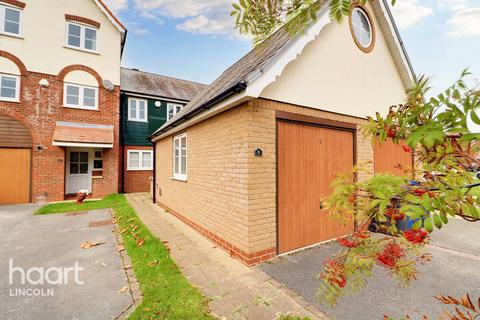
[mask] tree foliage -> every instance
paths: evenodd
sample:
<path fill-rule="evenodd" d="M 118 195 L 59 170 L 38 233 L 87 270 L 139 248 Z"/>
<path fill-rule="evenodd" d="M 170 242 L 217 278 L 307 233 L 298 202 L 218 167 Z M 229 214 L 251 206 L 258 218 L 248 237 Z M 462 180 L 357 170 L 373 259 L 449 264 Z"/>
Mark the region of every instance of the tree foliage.
<path fill-rule="evenodd" d="M 317 15 L 324 5 L 327 0 L 238 0 L 233 3 L 233 9 L 231 14 L 235 19 L 236 26 L 240 33 L 252 37 L 254 44 L 257 45 L 267 38 L 279 28 L 285 25 L 290 33 L 294 36 L 304 31 L 313 23 L 317 20 Z M 368 0 L 332 0 L 330 3 L 330 17 L 336 21 L 341 22 L 345 16 L 349 15 L 352 4 L 365 4 Z M 393 5 L 396 0 L 392 0 Z"/>
<path fill-rule="evenodd" d="M 403 104 L 391 107 L 386 118 L 377 113 L 376 118 L 369 118 L 369 123 L 362 128 L 363 134 L 373 140 L 385 141 L 389 139 L 398 144 L 403 138 L 408 146 L 403 147 L 405 152 L 412 153 L 415 159 L 415 168 L 402 168 L 406 176 L 400 177 L 384 174 L 379 174 L 357 182 L 355 177 L 362 168 L 356 168 L 352 175 L 340 175 L 335 182 L 333 194 L 325 200 L 331 213 L 346 220 L 353 219 L 359 223 L 356 234 L 338 241 L 345 249 L 328 261 L 319 276 L 321 283 L 319 295 L 334 305 L 345 292 L 344 288 L 358 290 L 365 286 L 368 277 L 372 276 L 375 265 L 388 269 L 401 283 L 408 284 L 416 278 L 416 264 L 430 261 L 430 255 L 424 253 L 423 248 L 428 241 L 429 233 L 442 228 L 453 216 L 472 222 L 480 222 L 480 198 L 476 188 L 479 184 L 475 174 L 480 167 L 478 156 L 480 149 L 478 142 L 480 134 L 472 132 L 469 127 L 470 122 L 480 124 L 478 113 L 480 105 L 479 95 L 465 85 L 465 78 L 471 74 L 464 70 L 458 82 L 437 96 L 426 100 L 426 94 L 429 90 L 427 79 L 422 77 L 408 93 L 407 101 Z M 385 236 L 371 236 L 366 231 L 372 223 L 382 226 Z M 411 230 L 403 231 L 399 226 L 406 218 L 415 222 Z"/>

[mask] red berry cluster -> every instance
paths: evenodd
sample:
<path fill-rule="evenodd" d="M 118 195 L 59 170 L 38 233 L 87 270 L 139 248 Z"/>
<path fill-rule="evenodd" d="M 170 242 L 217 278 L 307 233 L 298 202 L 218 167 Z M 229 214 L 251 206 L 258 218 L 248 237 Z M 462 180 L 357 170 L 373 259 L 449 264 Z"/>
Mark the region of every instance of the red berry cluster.
<path fill-rule="evenodd" d="M 335 260 L 328 260 L 326 263 L 325 272 L 325 276 L 328 282 L 329 282 L 334 285 L 338 285 L 340 288 L 344 288 L 346 286 L 347 280 L 346 278 L 344 266 L 337 261 Z"/>
<path fill-rule="evenodd" d="M 407 153 L 411 153 L 412 151 L 413 150 L 409 147 L 404 145 L 402 147 L 403 151 Z"/>
<path fill-rule="evenodd" d="M 396 221 L 400 221 L 404 219 L 405 218 L 405 214 L 401 212 L 400 211 L 393 208 L 388 208 L 386 212 L 385 211 L 385 216 L 389 217 L 392 220 Z"/>
<path fill-rule="evenodd" d="M 391 128 L 386 127 L 387 135 L 390 138 L 394 138 L 396 135 L 396 130 L 394 128 L 390 127 Z"/>
<path fill-rule="evenodd" d="M 341 246 L 349 248 L 353 248 L 358 247 L 359 243 L 358 242 L 349 240 L 345 238 L 341 238 L 336 241 L 341 245 Z"/>
<path fill-rule="evenodd" d="M 425 190 L 423 189 L 415 189 L 411 192 L 416 196 L 421 197 L 425 194 L 428 193 L 429 197 L 431 198 L 435 198 L 436 196 L 436 194 L 434 192 Z"/>
<path fill-rule="evenodd" d="M 414 244 L 424 244 L 429 234 L 426 230 L 420 229 L 418 230 L 410 230 L 406 231 L 403 233 L 405 238 L 410 242 Z"/>
<path fill-rule="evenodd" d="M 380 252 L 377 256 L 377 261 L 381 264 L 387 267 L 394 268 L 397 263 L 399 259 L 405 256 L 405 254 L 403 250 L 397 243 L 393 242 L 389 242 L 384 248 L 382 252 Z"/>

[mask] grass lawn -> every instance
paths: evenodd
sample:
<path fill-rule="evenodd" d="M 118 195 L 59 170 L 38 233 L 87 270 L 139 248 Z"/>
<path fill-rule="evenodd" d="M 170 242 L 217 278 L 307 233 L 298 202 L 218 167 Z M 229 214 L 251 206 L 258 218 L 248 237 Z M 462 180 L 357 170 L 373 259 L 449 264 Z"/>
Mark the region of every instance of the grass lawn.
<path fill-rule="evenodd" d="M 209 313 L 207 301 L 203 295 L 187 281 L 171 258 L 167 249 L 161 241 L 151 234 L 138 217 L 123 195 L 110 195 L 102 200 L 94 201 L 87 201 L 81 205 L 73 203 L 60 203 L 47 205 L 39 209 L 36 215 L 84 211 L 110 208 L 114 210 L 117 222 L 123 238 L 125 248 L 131 260 L 135 274 L 139 282 L 143 295 L 143 301 L 128 319 L 182 319 L 214 319 Z"/>

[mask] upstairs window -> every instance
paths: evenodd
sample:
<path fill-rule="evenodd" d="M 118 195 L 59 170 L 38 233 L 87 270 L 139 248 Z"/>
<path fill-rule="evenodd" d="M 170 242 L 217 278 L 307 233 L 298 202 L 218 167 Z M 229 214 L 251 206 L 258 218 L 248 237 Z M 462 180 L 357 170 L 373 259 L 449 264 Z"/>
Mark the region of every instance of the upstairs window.
<path fill-rule="evenodd" d="M 69 22 L 67 24 L 67 46 L 84 50 L 96 52 L 97 50 L 97 29 L 83 25 Z"/>
<path fill-rule="evenodd" d="M 86 109 L 91 110 L 98 110 L 98 88 L 94 87 L 79 85 L 75 84 L 65 83 L 64 90 L 64 106 L 74 108 Z"/>
<path fill-rule="evenodd" d="M 147 100 L 134 98 L 129 98 L 128 101 L 128 121 L 148 122 L 148 115 Z"/>
<path fill-rule="evenodd" d="M 19 76 L 4 74 L 0 74 L 0 100 L 7 101 L 19 101 L 19 88 L 20 80 Z"/>
<path fill-rule="evenodd" d="M 10 35 L 19 36 L 21 31 L 21 17 L 22 11 L 18 9 L 1 5 L 0 6 L 0 33 Z"/>
<path fill-rule="evenodd" d="M 167 106 L 167 121 L 169 120 L 183 108 L 183 105 L 177 104 L 168 103 Z"/>

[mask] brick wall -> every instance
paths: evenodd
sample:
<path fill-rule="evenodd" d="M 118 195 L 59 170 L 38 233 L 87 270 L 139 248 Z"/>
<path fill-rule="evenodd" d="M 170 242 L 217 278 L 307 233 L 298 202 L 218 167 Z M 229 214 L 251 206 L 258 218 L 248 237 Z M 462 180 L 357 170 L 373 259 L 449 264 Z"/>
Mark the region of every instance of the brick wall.
<path fill-rule="evenodd" d="M 52 140 L 56 121 L 60 121 L 107 125 L 114 125 L 114 149 L 104 149 L 104 161 L 103 178 L 93 180 L 93 197 L 100 197 L 113 193 L 118 192 L 119 140 L 119 102 L 120 90 L 118 86 L 111 92 L 99 85 L 99 111 L 94 111 L 63 108 L 63 75 L 50 75 L 27 71 L 24 71 L 21 77 L 20 102 L 18 103 L 0 101 L 0 114 L 8 116 L 19 121 L 29 128 L 33 140 L 32 163 L 32 202 L 55 201 L 64 200 L 65 180 L 65 148 L 52 146 Z M 43 87 L 38 84 L 43 79 L 48 79 L 49 87 Z M 19 66 L 20 70 L 24 68 Z"/>
<path fill-rule="evenodd" d="M 303 107 L 261 99 L 257 99 L 195 125 L 187 129 L 188 149 L 188 181 L 184 182 L 172 180 L 172 137 L 165 138 L 157 143 L 157 201 L 175 215 L 218 244 L 217 238 L 228 243 L 233 249 L 228 246 L 222 247 L 247 264 L 252 264 L 270 258 L 275 251 L 276 243 L 276 110 L 362 125 L 366 120 Z M 357 162 L 371 162 L 366 166 L 372 172 L 373 147 L 357 133 Z M 257 148 L 263 149 L 263 157 L 255 157 L 254 153 Z M 239 255 L 234 252 L 241 251 Z M 364 174 L 360 179 L 368 175 Z"/>
<path fill-rule="evenodd" d="M 153 147 L 141 146 L 124 146 L 123 159 L 124 159 L 123 192 L 127 193 L 146 192 L 150 192 L 153 176 L 153 170 L 133 171 L 127 169 L 127 164 L 128 150 L 152 150 L 153 152 Z"/>

